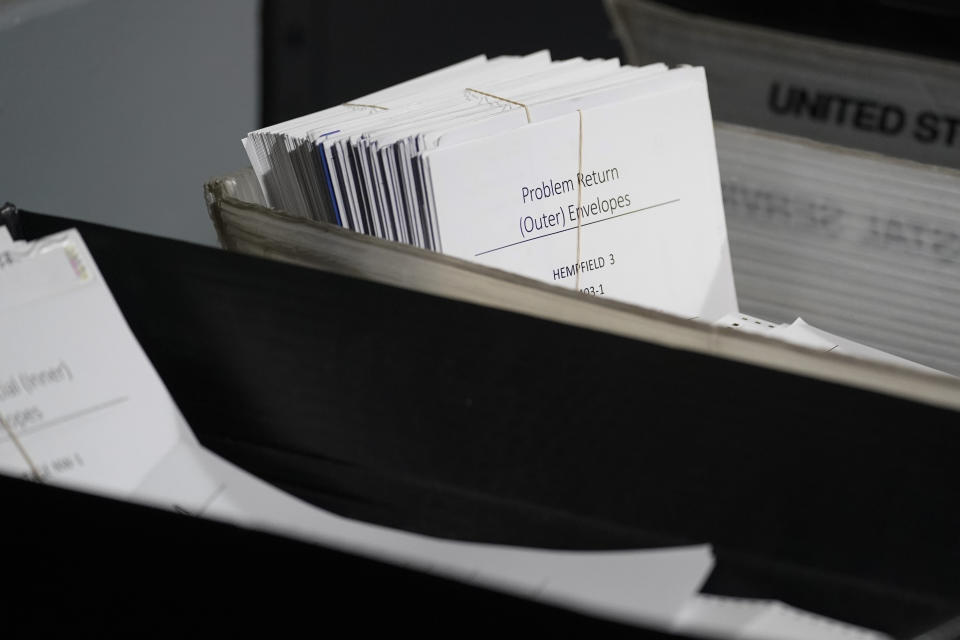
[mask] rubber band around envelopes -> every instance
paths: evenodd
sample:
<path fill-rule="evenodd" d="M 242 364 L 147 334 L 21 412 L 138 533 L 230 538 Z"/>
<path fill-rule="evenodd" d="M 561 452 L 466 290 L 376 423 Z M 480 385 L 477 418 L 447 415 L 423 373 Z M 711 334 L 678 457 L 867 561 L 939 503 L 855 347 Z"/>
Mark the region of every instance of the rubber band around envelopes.
<path fill-rule="evenodd" d="M 582 197 L 582 183 L 578 178 L 577 183 L 577 224 L 576 260 L 575 287 L 578 292 L 580 291 L 580 280 L 581 272 L 579 267 L 582 255 L 582 227 L 581 223 Z M 532 121 L 529 108 L 526 104 L 513 100 L 471 88 L 465 88 L 465 91 L 488 97 L 503 102 L 522 107 L 525 111 L 528 125 Z M 581 176 L 583 168 L 583 110 L 578 109 L 578 162 L 577 177 Z"/>
<path fill-rule="evenodd" d="M 579 266 L 582 255 L 582 219 L 580 213 L 582 206 L 582 184 L 578 178 L 577 183 L 577 222 L 576 261 L 575 288 L 579 292 L 581 272 Z M 465 88 L 465 91 L 484 96 L 502 102 L 522 107 L 525 112 L 528 125 L 532 120 L 529 107 L 524 103 L 486 92 L 471 88 Z M 577 176 L 582 175 L 583 163 L 583 110 L 578 109 L 578 163 Z M 382 110 L 389 110 L 389 108 L 378 105 L 348 102 L 342 104 L 346 106 L 377 109 Z"/>
<path fill-rule="evenodd" d="M 41 481 L 41 476 L 38 469 L 13 429 L 2 415 L 0 415 L 0 423 L 10 440 L 18 450 L 21 456 L 27 464 L 33 477 L 37 482 Z"/>

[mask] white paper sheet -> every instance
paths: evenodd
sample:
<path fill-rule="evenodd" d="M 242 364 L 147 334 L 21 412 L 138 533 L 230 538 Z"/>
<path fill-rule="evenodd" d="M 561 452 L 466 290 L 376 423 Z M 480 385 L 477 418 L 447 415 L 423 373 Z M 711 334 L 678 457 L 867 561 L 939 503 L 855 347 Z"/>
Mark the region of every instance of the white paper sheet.
<path fill-rule="evenodd" d="M 774 323 L 748 314 L 738 313 L 727 315 L 715 322 L 714 325 L 730 328 L 742 332 L 761 335 L 818 351 L 848 355 L 857 358 L 899 366 L 939 375 L 950 375 L 935 369 L 819 329 L 808 324 L 801 317 L 790 323 Z"/>
<path fill-rule="evenodd" d="M 851 340 L 824 331 L 810 325 L 799 318 L 792 323 L 780 325 L 770 332 L 769 336 L 793 343 L 828 352 L 840 353 L 859 358 L 872 360 L 941 375 L 949 375 L 935 369 Z"/>
<path fill-rule="evenodd" d="M 74 230 L 33 244 L 23 244 L 0 253 L 0 412 L 4 428 L 0 430 L 0 471 L 26 477 L 38 474 L 48 482 L 121 496 L 128 494 L 142 481 L 144 475 L 179 441 L 193 438 L 171 398 L 128 328 L 79 235 Z"/>
<path fill-rule="evenodd" d="M 134 494 L 138 499 L 199 516 L 213 518 L 294 537 L 470 583 L 498 589 L 550 603 L 632 622 L 666 625 L 705 581 L 714 562 L 708 545 L 665 549 L 594 552 L 554 551 L 451 541 L 358 522 L 326 512 L 284 493 L 213 454 L 186 443 L 171 453 L 146 479 Z"/>

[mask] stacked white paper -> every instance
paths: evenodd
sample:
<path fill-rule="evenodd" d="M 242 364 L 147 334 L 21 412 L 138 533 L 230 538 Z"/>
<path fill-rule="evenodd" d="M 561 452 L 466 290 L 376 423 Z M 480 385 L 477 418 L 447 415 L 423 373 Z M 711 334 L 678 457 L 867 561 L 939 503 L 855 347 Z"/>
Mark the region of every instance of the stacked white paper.
<path fill-rule="evenodd" d="M 593 295 L 606 296 L 687 317 L 715 320 L 737 310 L 726 237 L 706 82 L 702 68 L 667 69 L 664 65 L 621 66 L 617 59 L 551 61 L 548 51 L 521 57 L 478 57 L 332 108 L 251 133 L 243 142 L 270 205 L 298 216 L 339 224 L 352 230 L 460 257 Z"/>

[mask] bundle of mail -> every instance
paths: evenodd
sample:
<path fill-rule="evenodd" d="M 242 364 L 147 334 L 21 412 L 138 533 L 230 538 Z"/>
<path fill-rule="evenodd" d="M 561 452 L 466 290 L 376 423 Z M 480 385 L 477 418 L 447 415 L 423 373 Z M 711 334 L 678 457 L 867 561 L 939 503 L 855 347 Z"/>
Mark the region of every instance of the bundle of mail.
<path fill-rule="evenodd" d="M 905 359 L 795 323 L 743 320 L 734 284 L 714 130 L 703 67 L 652 65 L 637 67 L 623 65 L 616 59 L 551 61 L 548 51 L 525 56 L 477 57 L 333 107 L 250 133 L 243 141 L 267 204 L 288 214 L 443 253 L 566 288 L 740 330 L 782 328 L 764 333 L 817 349 L 911 366 Z"/>

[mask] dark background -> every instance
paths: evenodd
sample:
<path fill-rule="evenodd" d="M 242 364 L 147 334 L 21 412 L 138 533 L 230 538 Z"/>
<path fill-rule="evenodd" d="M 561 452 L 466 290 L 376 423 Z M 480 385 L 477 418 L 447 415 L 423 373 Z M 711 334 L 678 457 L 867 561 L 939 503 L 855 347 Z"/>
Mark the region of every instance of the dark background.
<path fill-rule="evenodd" d="M 610 57 L 623 55 L 601 0 L 485 0 L 481 2 L 354 0 L 348 2 L 304 0 L 263 0 L 263 125 L 268 125 L 337 104 L 446 65 L 477 55 L 525 54 L 548 47 L 556 60 L 573 57 Z M 953 0 L 807 0 L 801 3 L 760 1 L 670 0 L 667 4 L 693 11 L 814 35 L 960 61 L 960 3 Z"/>

